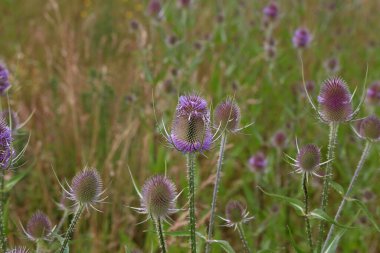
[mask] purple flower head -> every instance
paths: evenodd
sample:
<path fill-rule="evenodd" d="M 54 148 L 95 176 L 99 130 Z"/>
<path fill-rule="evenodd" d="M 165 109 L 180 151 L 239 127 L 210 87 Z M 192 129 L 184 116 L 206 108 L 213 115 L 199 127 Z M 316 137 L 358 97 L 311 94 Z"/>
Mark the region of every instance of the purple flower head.
<path fill-rule="evenodd" d="M 0 63 L 0 93 L 2 96 L 9 87 L 10 87 L 9 76 L 9 72 L 5 65 Z"/>
<path fill-rule="evenodd" d="M 17 248 L 13 248 L 6 251 L 6 253 L 28 253 L 30 252 L 29 249 L 28 249 L 24 247 L 15 247 Z"/>
<path fill-rule="evenodd" d="M 322 84 L 322 86 L 320 93 L 318 97 L 319 107 L 319 112 L 323 120 L 327 122 L 343 122 L 351 120 L 353 113 L 351 98 L 351 95 L 345 82 L 345 81 L 340 78 L 335 77 L 328 79 Z"/>
<path fill-rule="evenodd" d="M 214 115 L 214 121 L 215 127 L 219 128 L 223 130 L 225 129 L 232 132 L 236 132 L 238 130 L 240 121 L 240 109 L 236 102 L 232 99 L 226 99 L 226 100 L 222 102 L 215 108 Z"/>
<path fill-rule="evenodd" d="M 31 240 L 34 241 L 41 239 L 47 239 L 50 234 L 52 231 L 52 225 L 47 215 L 40 211 L 36 211 L 38 212 L 34 213 L 27 223 L 26 232 L 27 237 Z"/>
<path fill-rule="evenodd" d="M 12 156 L 14 152 L 12 146 L 12 132 L 10 128 L 8 127 L 3 118 L 0 118 L 0 165 L 1 169 L 5 169 L 9 168 L 12 158 Z"/>
<path fill-rule="evenodd" d="M 273 2 L 268 5 L 264 7 L 263 12 L 263 13 L 268 19 L 273 20 L 277 19 L 279 13 L 279 9 L 277 4 Z"/>
<path fill-rule="evenodd" d="M 100 176 L 97 170 L 93 168 L 85 168 L 85 169 L 76 174 L 71 183 L 69 195 L 69 199 L 73 200 L 77 206 L 78 205 L 91 206 L 96 203 L 101 202 L 100 197 L 103 193 L 102 191 L 103 187 L 102 181 Z"/>
<path fill-rule="evenodd" d="M 332 58 L 330 58 L 325 61 L 324 65 L 326 70 L 330 73 L 334 74 L 336 73 L 340 70 L 340 66 L 339 59 L 338 59 L 334 57 Z"/>
<path fill-rule="evenodd" d="M 380 139 L 380 119 L 375 116 L 372 115 L 364 119 L 359 122 L 359 134 L 362 138 L 367 139 L 373 141 L 379 141 Z"/>
<path fill-rule="evenodd" d="M 209 149 L 212 142 L 212 136 L 210 128 L 210 114 L 208 109 L 206 100 L 196 95 L 188 95 L 179 97 L 179 102 L 176 109 L 175 117 L 173 121 L 170 139 L 171 143 L 175 148 L 184 153 L 201 152 Z"/>
<path fill-rule="evenodd" d="M 267 159 L 264 153 L 262 152 L 258 152 L 258 153 L 254 155 L 249 159 L 249 163 L 250 169 L 254 172 L 263 172 L 267 165 Z"/>
<path fill-rule="evenodd" d="M 297 160 L 296 164 L 299 170 L 310 173 L 314 172 L 320 165 L 320 161 L 321 155 L 320 150 L 316 145 L 312 144 L 309 144 L 304 146 L 300 149 L 296 160 Z"/>
<path fill-rule="evenodd" d="M 184 8 L 188 8 L 190 6 L 191 2 L 191 0 L 178 0 L 178 6 Z"/>
<path fill-rule="evenodd" d="M 175 205 L 177 195 L 177 191 L 175 186 L 173 182 L 167 178 L 160 175 L 156 175 L 147 180 L 144 184 L 142 191 L 142 195 L 141 204 L 143 212 L 151 215 L 155 218 L 165 218 L 170 214 L 176 212 Z"/>
<path fill-rule="evenodd" d="M 239 201 L 235 200 L 230 200 L 227 204 L 225 210 L 225 212 L 226 218 L 222 220 L 225 220 L 227 222 L 226 226 L 231 227 L 236 227 L 240 224 L 246 223 L 255 217 L 249 217 L 249 213 L 247 209 L 246 205 Z"/>
<path fill-rule="evenodd" d="M 372 83 L 368 89 L 367 92 L 366 100 L 369 105 L 380 105 L 380 81 L 375 81 L 377 82 Z"/>
<path fill-rule="evenodd" d="M 152 16 L 159 16 L 161 9 L 162 8 L 160 0 L 151 0 L 148 5 L 148 14 Z"/>
<path fill-rule="evenodd" d="M 305 28 L 298 28 L 294 33 L 292 40 L 293 41 L 293 45 L 297 48 L 307 48 L 310 43 L 312 39 L 312 36 L 309 31 Z"/>
<path fill-rule="evenodd" d="M 287 136 L 285 132 L 281 131 L 277 131 L 272 138 L 272 142 L 273 146 L 279 149 L 283 149 L 287 144 Z"/>

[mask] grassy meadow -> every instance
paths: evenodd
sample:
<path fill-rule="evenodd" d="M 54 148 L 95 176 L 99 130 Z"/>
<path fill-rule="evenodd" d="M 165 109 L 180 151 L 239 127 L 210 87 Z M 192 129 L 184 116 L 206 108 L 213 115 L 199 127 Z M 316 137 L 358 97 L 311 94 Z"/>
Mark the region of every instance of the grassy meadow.
<path fill-rule="evenodd" d="M 9 70 L 11 86 L 5 95 L 0 96 L 2 109 L 9 107 L 17 113 L 21 122 L 27 121 L 14 137 L 16 152 L 28 141 L 25 153 L 15 169 L 6 173 L 4 182 L 13 182 L 12 178 L 21 178 L 6 194 L 5 215 L 9 246 L 26 245 L 34 253 L 35 246 L 23 233 L 20 223 L 24 225 L 35 211 L 40 210 L 48 215 L 53 225 L 58 224 L 63 213 L 57 206 L 63 192 L 57 179 L 70 182 L 72 177 L 85 166 L 97 168 L 102 178 L 108 199 L 97 207 L 101 212 L 90 209 L 83 213 L 70 243 L 70 252 L 98 253 L 113 252 L 160 252 L 154 225 L 151 221 L 140 223 L 148 218 L 129 207 L 140 207 L 140 201 L 132 182 L 129 167 L 139 189 L 151 175 L 166 173 L 182 193 L 178 198 L 176 207 L 182 209 L 170 216 L 169 224 L 164 224 L 168 252 L 190 252 L 188 238 L 186 157 L 169 144 L 162 135 L 164 125 L 170 131 L 175 110 L 180 95 L 195 93 L 205 98 L 212 113 L 217 104 L 229 96 L 235 99 L 241 110 L 241 126 L 252 125 L 228 137 L 216 210 L 214 239 L 225 241 L 236 252 L 245 252 L 239 235 L 234 229 L 224 226 L 225 206 L 230 199 L 243 200 L 254 219 L 244 225 L 247 241 L 253 252 L 309 252 L 305 229 L 305 220 L 289 199 L 273 196 L 275 194 L 303 201 L 302 175 L 295 173 L 286 156 L 297 157 L 296 138 L 300 147 L 311 142 L 321 148 L 321 162 L 326 161 L 329 139 L 329 125 L 320 121 L 308 101 L 303 86 L 302 70 L 306 82 L 312 86 L 308 92 L 316 105 L 322 81 L 337 74 L 346 81 L 351 93 L 357 89 L 352 101 L 354 107 L 359 106 L 361 93 L 372 83 L 380 79 L 380 2 L 376 0 L 291 0 L 277 1 L 279 13 L 276 21 L 266 22 L 262 9 L 271 1 L 238 0 L 210 1 L 192 0 L 189 7 L 182 7 L 177 0 L 162 0 L 160 13 L 152 13 L 147 0 L 0 0 L 0 57 Z M 335 252 L 380 252 L 380 231 L 376 225 L 380 223 L 379 187 L 380 171 L 380 144 L 374 143 L 351 195 L 361 204 L 348 200 L 339 221 L 343 226 L 336 229 L 342 236 Z M 332 182 L 326 215 L 333 218 L 342 199 L 342 189 L 347 189 L 366 142 L 356 136 L 352 128 L 356 122 L 340 123 L 332 169 Z M 195 175 L 197 232 L 207 235 L 219 147 L 218 139 L 209 150 L 198 156 Z M 308 182 L 310 210 L 320 207 L 323 179 L 313 175 Z M 307 27 L 312 37 L 311 44 L 302 49 L 296 49 L 292 42 L 294 31 L 300 27 Z M 248 160 L 260 151 L 266 156 L 267 164 L 261 172 L 251 170 Z M 359 119 L 371 114 L 380 115 L 379 103 L 374 106 L 364 102 L 355 118 Z M 286 143 L 280 148 L 273 143 L 273 137 L 279 130 L 285 133 Z M 320 218 L 310 219 L 313 241 L 317 241 Z M 332 71 L 326 67 L 326 61 L 331 58 L 338 59 L 339 69 Z M 271 55 L 267 47 L 268 39 L 274 40 L 275 55 Z M 198 236 L 198 252 L 204 252 L 205 240 Z M 211 252 L 229 252 L 216 242 Z M 323 176 L 325 164 L 316 172 Z M 63 229 L 69 227 L 69 220 L 63 224 Z"/>

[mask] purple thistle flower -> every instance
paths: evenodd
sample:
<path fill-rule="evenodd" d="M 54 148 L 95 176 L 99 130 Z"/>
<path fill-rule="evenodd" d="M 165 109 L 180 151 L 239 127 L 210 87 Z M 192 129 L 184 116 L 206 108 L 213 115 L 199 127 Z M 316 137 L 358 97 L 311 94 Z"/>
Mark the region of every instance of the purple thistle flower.
<path fill-rule="evenodd" d="M 100 176 L 97 170 L 93 168 L 85 168 L 85 169 L 76 174 L 72 181 L 69 192 L 65 192 L 69 195 L 68 198 L 74 201 L 76 205 L 82 205 L 86 207 L 90 206 L 95 209 L 94 204 L 102 202 L 105 199 L 101 200 L 100 198 L 104 191 L 102 191 L 103 187 L 102 181 Z"/>
<path fill-rule="evenodd" d="M 251 171 L 256 172 L 263 172 L 267 165 L 267 160 L 265 154 L 262 152 L 258 152 L 258 153 L 252 156 L 251 157 L 249 160 L 249 164 Z"/>
<path fill-rule="evenodd" d="M 305 28 L 298 28 L 294 33 L 292 40 L 293 44 L 296 48 L 307 48 L 310 43 L 312 39 L 312 36 L 309 31 Z"/>
<path fill-rule="evenodd" d="M 373 116 L 368 116 L 368 117 L 364 119 L 359 122 L 359 133 L 360 137 L 373 141 L 379 141 L 380 139 L 380 119 L 375 116 L 371 115 Z"/>
<path fill-rule="evenodd" d="M 171 134 L 169 138 L 171 143 L 175 148 L 184 153 L 201 152 L 209 149 L 212 142 L 212 136 L 210 128 L 210 114 L 208 109 L 206 100 L 196 95 L 187 95 L 179 97 L 179 102 L 176 109 L 175 117 L 173 121 Z"/>
<path fill-rule="evenodd" d="M 5 91 L 10 87 L 9 76 L 9 72 L 5 65 L 0 63 L 0 94 L 3 95 L 4 95 Z"/>
<path fill-rule="evenodd" d="M 238 130 L 239 125 L 241 116 L 240 113 L 240 109 L 236 102 L 232 99 L 229 98 L 222 102 L 215 108 L 214 115 L 214 121 L 215 127 L 228 130 L 228 131 L 235 132 Z"/>
<path fill-rule="evenodd" d="M 170 214 L 176 212 L 175 205 L 176 200 L 177 196 L 177 191 L 174 183 L 170 180 L 164 176 L 156 175 L 147 180 L 144 184 L 141 194 L 141 204 L 142 208 L 140 209 L 142 213 L 150 214 L 155 218 L 165 218 Z"/>
<path fill-rule="evenodd" d="M 319 112 L 322 119 L 327 122 L 343 122 L 348 121 L 352 119 L 353 113 L 351 98 L 351 95 L 345 82 L 345 81 L 340 78 L 335 77 L 328 79 L 324 82 L 318 97 L 319 107 Z"/>
<path fill-rule="evenodd" d="M 279 13 L 279 9 L 277 4 L 273 2 L 268 5 L 264 7 L 263 12 L 263 13 L 269 20 L 273 20 L 277 19 Z"/>
<path fill-rule="evenodd" d="M 29 249 L 28 249 L 24 247 L 15 247 L 17 248 L 10 249 L 5 252 L 7 253 L 29 253 Z"/>
<path fill-rule="evenodd" d="M 0 165 L 1 169 L 5 169 L 9 168 L 12 158 L 12 156 L 14 152 L 12 146 L 12 132 L 10 128 L 8 127 L 3 118 L 0 118 Z"/>
<path fill-rule="evenodd" d="M 178 6 L 184 8 L 186 8 L 190 6 L 191 2 L 191 0 L 178 0 Z"/>
<path fill-rule="evenodd" d="M 246 223 L 254 218 L 252 215 L 250 218 L 246 205 L 239 201 L 235 200 L 230 200 L 227 204 L 225 210 L 225 212 L 226 218 L 222 218 L 223 220 L 227 222 L 226 226 L 231 227 L 235 227 L 235 228 L 240 224 Z"/>
<path fill-rule="evenodd" d="M 151 0 L 148 5 L 148 14 L 152 16 L 159 16 L 161 9 L 162 8 L 160 0 Z"/>
<path fill-rule="evenodd" d="M 312 144 L 309 144 L 304 146 L 298 151 L 296 166 L 297 164 L 297 172 L 304 172 L 311 173 L 315 171 L 320 165 L 320 161 L 321 155 L 320 150 L 316 145 Z"/>
<path fill-rule="evenodd" d="M 377 82 L 372 83 L 368 89 L 367 92 L 366 100 L 368 104 L 373 105 L 380 105 L 380 81 L 375 81 Z"/>
<path fill-rule="evenodd" d="M 50 234 L 51 234 L 52 230 L 52 225 L 47 215 L 40 211 L 38 211 L 32 215 L 27 224 L 26 230 L 25 232 L 28 238 L 33 241 L 36 241 L 40 239 L 47 239 Z"/>

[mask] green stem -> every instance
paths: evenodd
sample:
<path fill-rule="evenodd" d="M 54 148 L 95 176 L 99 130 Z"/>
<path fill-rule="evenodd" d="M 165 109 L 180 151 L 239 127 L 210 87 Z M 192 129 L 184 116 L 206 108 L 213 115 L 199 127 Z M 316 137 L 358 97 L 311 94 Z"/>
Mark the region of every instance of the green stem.
<path fill-rule="evenodd" d="M 311 231 L 310 221 L 308 216 L 309 212 L 309 200 L 307 184 L 307 174 L 305 173 L 303 173 L 302 186 L 304 194 L 304 199 L 305 205 L 304 209 L 305 215 L 306 231 L 308 240 L 308 242 L 311 252 L 313 252 L 313 244 L 312 240 Z"/>
<path fill-rule="evenodd" d="M 156 228 L 156 230 L 158 237 L 162 253 L 166 253 L 167 252 L 167 248 L 165 239 L 163 233 L 163 229 L 162 222 L 160 218 L 156 218 L 158 219 L 154 220 Z"/>
<path fill-rule="evenodd" d="M 328 199 L 329 189 L 332 173 L 332 160 L 331 162 L 330 160 L 334 159 L 335 155 L 335 148 L 338 129 L 339 124 L 335 122 L 331 122 L 330 125 L 329 144 L 328 146 L 327 161 L 330 161 L 326 165 L 325 172 L 322 195 L 321 208 L 325 212 L 328 203 Z M 324 235 L 325 225 L 326 225 L 324 221 L 321 221 L 320 224 L 319 229 L 319 233 L 317 247 L 317 252 L 320 252 L 321 250 Z"/>
<path fill-rule="evenodd" d="M 339 219 L 344 206 L 352 191 L 354 185 L 357 179 L 366 159 L 367 158 L 369 153 L 372 146 L 371 142 L 367 141 L 367 142 L 361 156 L 354 174 L 352 178 L 348 188 L 341 202 L 337 212 L 334 219 L 335 222 L 338 222 Z M 329 232 L 323 246 L 323 251 L 327 246 L 327 245 L 331 238 L 334 232 L 335 227 L 333 223 L 330 228 Z"/>
<path fill-rule="evenodd" d="M 56 228 L 55 231 L 58 232 L 60 231 L 67 217 L 68 217 L 69 211 L 68 212 L 65 208 L 63 215 Z"/>
<path fill-rule="evenodd" d="M 5 226 L 4 207 L 5 202 L 4 189 L 4 180 L 5 172 L 4 168 L 0 168 L 0 212 L 0 242 L 2 251 L 5 252 L 7 247 L 7 240 L 5 230 Z"/>
<path fill-rule="evenodd" d="M 188 192 L 189 204 L 189 217 L 190 223 L 189 221 L 190 235 L 190 241 L 191 253 L 196 253 L 196 227 L 195 206 L 195 184 L 194 180 L 195 174 L 194 176 L 195 166 L 195 154 L 190 152 L 187 156 L 187 162 L 189 193 Z"/>
<path fill-rule="evenodd" d="M 249 247 L 245 236 L 244 230 L 242 226 L 242 224 L 238 224 L 237 227 L 237 229 L 239 233 L 240 238 L 243 244 L 244 250 L 246 253 L 250 253 L 252 252 Z"/>
<path fill-rule="evenodd" d="M 210 220 L 209 219 L 208 233 L 205 253 L 209 253 L 211 248 L 211 243 L 210 245 L 209 240 L 211 240 L 213 236 L 213 230 L 215 215 L 216 203 L 219 186 L 221 177 L 221 173 L 223 161 L 225 146 L 227 140 L 227 136 L 226 132 L 224 132 L 221 137 L 221 141 L 220 145 L 219 156 L 217 166 L 217 171 L 216 175 L 212 201 L 211 207 Z"/>
<path fill-rule="evenodd" d="M 43 246 L 43 241 L 40 239 L 36 241 L 36 253 L 40 253 L 44 252 L 42 251 L 43 247 L 42 244 Z"/>
<path fill-rule="evenodd" d="M 68 229 L 66 233 L 65 238 L 60 250 L 60 253 L 64 253 L 66 247 L 71 238 L 74 231 L 76 225 L 79 219 L 84 208 L 83 204 L 82 206 L 81 204 L 76 211 Z"/>

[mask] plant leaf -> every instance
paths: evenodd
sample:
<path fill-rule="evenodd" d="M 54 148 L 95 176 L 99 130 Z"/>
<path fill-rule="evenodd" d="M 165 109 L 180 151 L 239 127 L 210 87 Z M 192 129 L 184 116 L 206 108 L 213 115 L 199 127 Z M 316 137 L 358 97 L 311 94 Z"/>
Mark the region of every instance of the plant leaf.
<path fill-rule="evenodd" d="M 342 196 L 344 196 L 344 191 L 343 187 L 339 184 L 333 181 L 330 182 L 332 188 Z"/>
<path fill-rule="evenodd" d="M 328 246 L 324 252 L 325 253 L 335 253 L 336 251 L 336 249 L 338 245 L 341 238 L 346 231 L 346 229 L 341 230 L 337 235 L 336 233 L 336 236 L 334 238 Z"/>
<path fill-rule="evenodd" d="M 5 184 L 3 192 L 8 192 L 20 181 L 29 173 L 31 169 L 26 169 L 19 173 L 18 173 L 15 175 L 8 181 Z"/>
<path fill-rule="evenodd" d="M 357 199 L 348 199 L 348 201 L 352 201 L 357 204 L 360 208 L 366 215 L 372 224 L 379 233 L 380 231 L 380 229 L 378 225 L 375 220 L 375 219 L 371 213 L 367 208 L 364 203 Z"/>
<path fill-rule="evenodd" d="M 234 249 L 231 246 L 228 241 L 222 240 L 210 240 L 208 241 L 212 244 L 216 244 L 222 248 L 225 252 L 230 253 L 235 253 Z M 207 241 L 207 238 L 203 235 L 201 233 L 197 232 L 197 236 L 198 236 L 206 241 Z"/>
<path fill-rule="evenodd" d="M 312 218 L 314 218 L 325 221 L 331 224 L 333 224 L 337 226 L 343 228 L 348 228 L 346 229 L 353 228 L 353 227 L 343 225 L 334 221 L 334 219 L 332 218 L 323 211 L 324 210 L 319 209 L 315 209 L 309 213 L 309 216 Z"/>
<path fill-rule="evenodd" d="M 294 241 L 293 235 L 289 226 L 287 226 L 288 231 L 290 239 L 290 242 L 294 249 L 297 253 L 304 253 L 296 244 L 295 239 Z"/>

